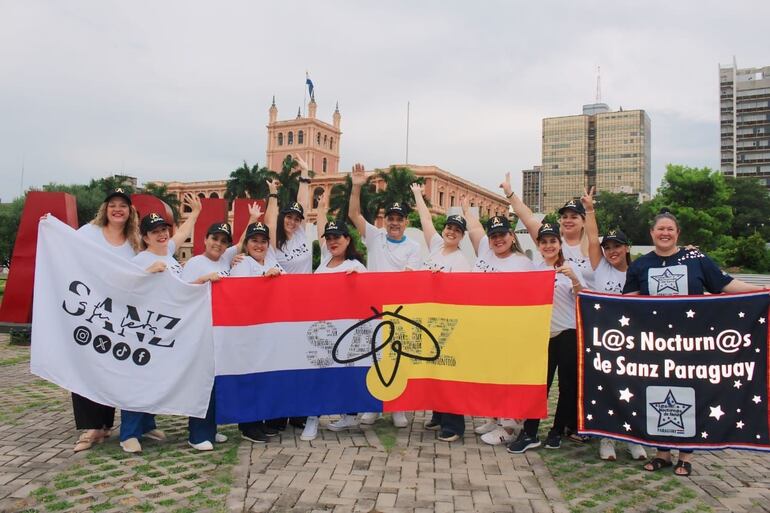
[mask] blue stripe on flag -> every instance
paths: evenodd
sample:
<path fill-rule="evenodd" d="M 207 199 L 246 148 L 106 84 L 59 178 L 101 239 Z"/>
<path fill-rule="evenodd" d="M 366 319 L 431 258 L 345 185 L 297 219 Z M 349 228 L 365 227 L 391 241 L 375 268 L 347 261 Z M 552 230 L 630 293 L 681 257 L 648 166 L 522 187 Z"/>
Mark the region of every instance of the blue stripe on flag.
<path fill-rule="evenodd" d="M 215 383 L 217 424 L 225 424 L 313 414 L 338 414 L 350 412 L 381 412 L 383 404 L 369 393 L 365 381 L 369 367 L 345 367 L 278 371 L 241 375 L 216 376 Z"/>

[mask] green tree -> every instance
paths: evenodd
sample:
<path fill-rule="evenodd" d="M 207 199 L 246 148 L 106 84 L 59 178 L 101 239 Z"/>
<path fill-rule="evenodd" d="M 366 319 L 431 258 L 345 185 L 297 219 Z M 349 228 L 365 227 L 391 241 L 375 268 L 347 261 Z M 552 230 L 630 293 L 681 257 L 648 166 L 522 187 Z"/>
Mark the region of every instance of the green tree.
<path fill-rule="evenodd" d="M 340 219 L 344 219 L 349 222 L 347 218 L 349 209 L 349 204 L 352 187 L 351 175 L 347 173 L 343 183 L 334 185 L 331 190 L 329 201 L 329 211 L 335 213 L 336 218 Z M 374 203 L 372 198 L 375 192 L 374 185 L 371 183 L 372 177 L 368 177 L 366 185 L 361 188 L 361 206 L 362 214 L 368 222 L 373 223 L 376 217 L 376 212 L 373 207 Z"/>
<path fill-rule="evenodd" d="M 754 233 L 749 236 L 736 239 L 734 253 L 728 264 L 732 266 L 744 267 L 757 272 L 767 272 L 770 268 L 770 251 L 767 250 L 764 238 L 758 233 Z"/>
<path fill-rule="evenodd" d="M 77 205 L 78 225 L 82 226 L 88 223 L 95 217 L 109 190 L 114 190 L 114 186 L 112 189 L 106 189 L 105 184 L 102 180 L 93 180 L 87 185 L 78 184 L 74 185 L 68 185 L 52 183 L 43 186 L 43 191 L 48 192 L 64 192 L 75 196 Z M 132 191 L 126 190 L 130 193 Z"/>
<path fill-rule="evenodd" d="M 278 191 L 279 206 L 282 207 L 296 201 L 299 185 L 298 179 L 301 173 L 296 160 L 291 155 L 287 155 L 282 164 L 281 170 L 277 175 L 277 179 L 280 184 Z"/>
<path fill-rule="evenodd" d="M 397 202 L 408 205 L 413 210 L 415 205 L 413 196 L 410 187 L 413 183 L 424 183 L 424 178 L 420 177 L 418 178 L 410 168 L 392 166 L 388 171 L 382 170 L 377 172 L 375 176 L 385 182 L 385 189 L 376 192 L 372 199 L 375 212 L 383 208 L 392 203 Z"/>
<path fill-rule="evenodd" d="M 667 207 L 678 219 L 682 228 L 679 244 L 694 244 L 707 252 L 717 248 L 725 242 L 733 217 L 732 209 L 728 203 L 730 191 L 721 173 L 713 171 L 708 168 L 694 168 L 669 164 L 665 176 L 656 196 L 651 202 L 652 212 L 657 213 L 660 208 Z"/>
<path fill-rule="evenodd" d="M 732 210 L 733 216 L 729 234 L 735 237 L 747 237 L 755 233 L 759 233 L 765 241 L 770 241 L 770 195 L 765 187 L 754 177 L 737 178 L 725 177 L 725 181 L 731 193 L 728 203 Z"/>
<path fill-rule="evenodd" d="M 634 244 L 649 244 L 649 206 L 638 202 L 636 196 L 621 193 L 599 192 L 595 196 L 596 218 L 601 235 L 612 229 L 619 228 L 625 233 Z"/>
<path fill-rule="evenodd" d="M 237 198 L 266 198 L 269 192 L 268 187 L 266 182 L 276 177 L 276 173 L 273 172 L 264 167 L 260 168 L 257 163 L 251 168 L 244 159 L 243 165 L 231 172 L 228 180 L 226 186 L 225 198 L 229 200 L 228 204 L 232 206 L 232 201 Z"/>
<path fill-rule="evenodd" d="M 180 202 L 178 197 L 174 194 L 169 192 L 167 186 L 163 184 L 148 183 L 144 185 L 143 193 L 152 195 L 169 205 L 175 220 L 178 220 Z"/>
<path fill-rule="evenodd" d="M 25 197 L 18 197 L 11 202 L 0 204 L 0 265 L 9 266 L 15 241 L 17 231 L 20 223 Z"/>

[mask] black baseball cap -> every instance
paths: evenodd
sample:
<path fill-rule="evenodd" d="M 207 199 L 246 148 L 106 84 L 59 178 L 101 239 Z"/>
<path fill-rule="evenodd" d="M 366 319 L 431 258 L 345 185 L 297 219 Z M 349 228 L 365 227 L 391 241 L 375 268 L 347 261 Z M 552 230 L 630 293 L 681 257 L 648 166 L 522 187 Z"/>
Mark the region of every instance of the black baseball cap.
<path fill-rule="evenodd" d="M 170 224 L 161 216 L 157 213 L 153 212 L 143 217 L 140 223 L 140 234 L 145 235 L 156 228 L 162 226 L 170 226 Z"/>
<path fill-rule="evenodd" d="M 406 204 L 395 202 L 390 204 L 387 208 L 385 212 L 385 216 L 392 214 L 398 214 L 404 217 L 408 216 L 408 208 Z"/>
<path fill-rule="evenodd" d="M 510 232 L 510 223 L 507 217 L 501 216 L 493 216 L 487 221 L 486 226 L 486 232 L 488 236 L 498 233 Z"/>
<path fill-rule="evenodd" d="M 631 243 L 625 233 L 619 229 L 615 229 L 609 231 L 603 238 L 601 244 L 603 246 L 605 242 L 614 241 L 620 244 L 630 246 Z"/>
<path fill-rule="evenodd" d="M 568 201 L 565 205 L 558 210 L 559 215 L 563 215 L 566 210 L 572 210 L 582 216 L 586 214 L 584 206 L 580 200 L 573 199 Z"/>
<path fill-rule="evenodd" d="M 449 215 L 446 220 L 445 225 L 449 225 L 451 224 L 456 226 L 460 228 L 464 233 L 467 229 L 467 224 L 465 219 L 460 215 Z"/>
<path fill-rule="evenodd" d="M 210 226 L 207 232 L 207 236 L 215 234 L 225 234 L 231 242 L 232 240 L 232 231 L 230 225 L 227 223 L 215 223 Z"/>
<path fill-rule="evenodd" d="M 537 239 L 539 240 L 545 236 L 554 236 L 561 239 L 560 230 L 560 226 L 556 223 L 543 223 L 538 230 Z"/>
<path fill-rule="evenodd" d="M 300 218 L 304 220 L 304 210 L 302 206 L 297 202 L 292 202 L 289 206 L 285 207 L 281 210 L 281 214 L 285 215 L 291 213 L 297 214 Z"/>
<path fill-rule="evenodd" d="M 323 237 L 326 237 L 330 235 L 347 236 L 349 237 L 349 231 L 347 226 L 344 222 L 338 221 L 328 221 L 324 230 Z"/>
<path fill-rule="evenodd" d="M 269 239 L 269 229 L 267 225 L 261 222 L 251 223 L 253 224 L 248 225 L 246 232 L 245 239 L 247 240 L 257 235 L 262 235 Z"/>
<path fill-rule="evenodd" d="M 125 200 L 129 206 L 133 205 L 130 197 L 123 188 L 116 188 L 108 194 L 103 203 L 108 203 L 111 199 L 115 197 L 119 197 Z"/>

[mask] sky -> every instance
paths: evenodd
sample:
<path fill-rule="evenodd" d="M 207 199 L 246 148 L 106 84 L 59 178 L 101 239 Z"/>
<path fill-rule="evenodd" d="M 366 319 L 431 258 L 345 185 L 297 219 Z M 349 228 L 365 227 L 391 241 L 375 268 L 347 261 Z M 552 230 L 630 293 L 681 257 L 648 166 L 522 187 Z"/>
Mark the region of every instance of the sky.
<path fill-rule="evenodd" d="M 23 190 L 49 183 L 80 183 L 117 173 L 138 177 L 140 183 L 155 180 L 223 180 L 245 160 L 251 165 L 265 162 L 268 110 L 274 94 L 281 119 L 293 119 L 305 98 L 305 72 L 313 79 L 319 119 L 330 122 L 336 101 L 342 114 L 341 171 L 360 161 L 369 169 L 405 162 L 407 101 L 410 105 L 409 163 L 437 166 L 495 191 L 506 171 L 512 171 L 514 189 L 521 190 L 521 171 L 541 162 L 541 118 L 581 113 L 582 105 L 596 101 L 597 67 L 601 67 L 601 100 L 614 109 L 646 109 L 652 121 L 652 186 L 658 185 L 668 163 L 719 168 L 718 66 L 736 59 L 740 68 L 770 65 L 770 42 L 759 20 L 770 19 L 769 1 L 550 1 L 546 2 L 388 1 L 265 2 L 243 1 L 72 1 L 0 0 L 0 200 L 9 201 Z"/>

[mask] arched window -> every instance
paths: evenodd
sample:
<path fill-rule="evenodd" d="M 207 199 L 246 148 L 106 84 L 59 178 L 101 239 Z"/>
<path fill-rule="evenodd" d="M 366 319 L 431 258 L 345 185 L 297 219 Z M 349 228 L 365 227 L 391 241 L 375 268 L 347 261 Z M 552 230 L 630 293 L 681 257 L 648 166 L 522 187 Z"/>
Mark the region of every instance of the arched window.
<path fill-rule="evenodd" d="M 300 145 L 304 143 L 304 132 L 301 130 L 299 130 L 298 133 L 298 144 L 300 144 Z"/>
<path fill-rule="evenodd" d="M 324 135 L 324 143 L 323 143 L 325 147 L 327 144 L 327 135 Z"/>
<path fill-rule="evenodd" d="M 333 149 L 334 145 L 334 140 L 332 136 L 330 139 L 329 149 Z"/>
<path fill-rule="evenodd" d="M 320 132 L 318 133 L 317 134 L 317 145 L 320 145 L 321 141 L 321 136 Z"/>
<path fill-rule="evenodd" d="M 328 159 L 324 158 L 323 159 L 322 165 L 323 173 L 326 173 L 327 171 L 327 160 Z"/>
<path fill-rule="evenodd" d="M 324 192 L 324 188 L 322 187 L 316 187 L 313 191 L 313 197 L 312 208 L 318 208 L 319 202 L 319 198 Z M 320 220 L 317 222 L 322 222 L 326 220 L 324 220 Z"/>
<path fill-rule="evenodd" d="M 201 192 L 202 193 L 198 193 L 198 197 L 201 199 L 207 198 L 206 197 L 205 193 Z"/>
<path fill-rule="evenodd" d="M 213 192 L 210 194 L 210 198 L 219 198 L 219 196 L 217 192 Z"/>
<path fill-rule="evenodd" d="M 278 145 L 281 146 L 283 145 L 283 141 L 284 137 L 283 138 L 283 133 L 279 133 L 278 136 Z"/>
<path fill-rule="evenodd" d="M 291 132 L 288 132 L 287 144 L 290 145 L 292 145 L 293 144 L 294 136 L 293 132 L 289 131 Z"/>

